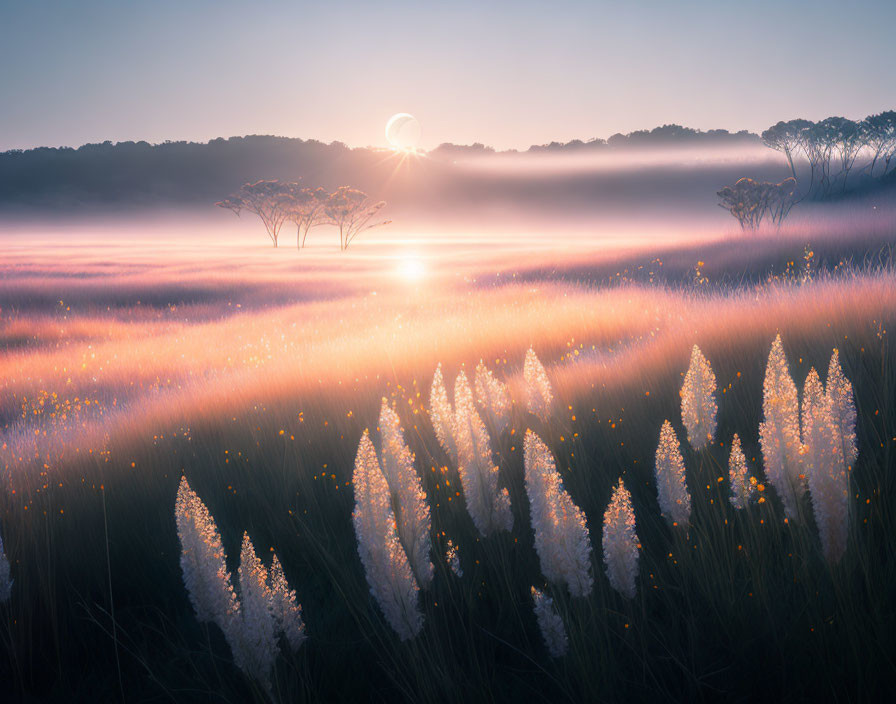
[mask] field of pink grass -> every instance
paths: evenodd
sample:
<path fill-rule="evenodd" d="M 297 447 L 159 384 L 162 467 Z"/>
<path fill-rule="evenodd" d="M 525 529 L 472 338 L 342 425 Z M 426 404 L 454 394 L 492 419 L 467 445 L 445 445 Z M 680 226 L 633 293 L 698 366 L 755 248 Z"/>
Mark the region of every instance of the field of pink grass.
<path fill-rule="evenodd" d="M 483 692 L 497 675 L 503 692 L 543 691 L 542 701 L 629 700 L 633 680 L 642 698 L 693 699 L 712 688 L 748 691 L 758 666 L 771 699 L 794 692 L 788 672 L 775 674 L 775 654 L 797 642 L 808 662 L 794 676 L 798 692 L 830 689 L 858 676 L 871 688 L 885 676 L 878 662 L 861 656 L 860 643 L 891 653 L 887 625 L 893 571 L 891 526 L 892 366 L 889 338 L 896 323 L 896 274 L 892 266 L 893 220 L 859 207 L 801 219 L 781 230 L 749 234 L 674 221 L 620 229 L 607 221 L 593 238 L 577 228 L 514 231 L 382 230 L 341 255 L 325 236 L 303 251 L 266 246 L 253 223 L 190 223 L 191 238 L 173 223 L 6 229 L 0 239 L 0 466 L 4 549 L 14 578 L 9 621 L 0 639 L 15 656 L 6 671 L 17 690 L 87 698 L 119 681 L 171 695 L 183 687 L 204 695 L 226 691 L 232 701 L 269 700 L 234 668 L 234 649 L 198 622 L 187 598 L 172 508 L 183 476 L 214 517 L 231 571 L 246 531 L 260 557 L 275 552 L 301 605 L 309 641 L 297 654 L 279 657 L 270 683 L 283 701 L 357 698 L 379 686 L 420 701 L 442 701 L 444 691 Z M 774 485 L 756 487 L 763 500 L 737 516 L 726 505 L 725 467 L 734 432 L 759 485 L 766 481 L 758 438 L 766 360 L 775 335 L 780 333 L 793 379 L 801 387 L 813 368 L 825 370 L 835 347 L 856 390 L 860 457 L 854 480 L 850 542 L 840 572 L 862 583 L 851 591 L 830 580 L 814 526 L 785 524 Z M 382 447 L 383 417 L 400 421 L 431 512 L 435 578 L 420 604 L 424 628 L 404 643 L 380 617 L 363 574 L 351 515 L 358 488 L 352 467 L 364 431 Z M 527 428 L 540 436 L 593 539 L 620 477 L 630 495 L 640 570 L 633 601 L 623 604 L 594 562 L 594 594 L 581 604 L 546 582 L 533 542 L 524 476 Z M 499 489 L 507 489 L 514 529 L 485 538 L 469 519 L 461 472 L 435 439 L 429 396 L 437 364 L 450 391 L 462 370 L 471 384 L 481 359 L 509 389 L 508 428 L 493 437 Z M 710 361 L 718 386 L 718 435 L 704 452 L 684 452 L 694 512 L 692 542 L 672 537 L 658 507 L 653 466 L 660 426 L 679 427 L 682 382 L 695 343 Z M 536 414 L 527 412 L 525 359 L 538 353 L 553 400 Z M 534 618 L 561 614 L 568 633 L 568 654 L 549 663 Z M 739 649 L 720 663 L 716 639 L 733 632 Z M 95 673 L 81 685 L 65 678 L 86 668 Z M 347 658 L 357 665 L 355 678 L 343 678 Z M 453 548 L 459 572 L 444 561 Z"/>
<path fill-rule="evenodd" d="M 303 251 L 269 249 L 236 235 L 219 243 L 201 227 L 191 245 L 174 241 L 169 230 L 146 230 L 115 241 L 107 228 L 74 243 L 51 231 L 38 236 L 7 232 L 2 242 L 0 333 L 0 467 L 11 484 L 28 483 L 80 456 L 125 448 L 200 425 L 225 423 L 249 409 L 278 408 L 288 416 L 323 406 L 322 414 L 353 414 L 354 399 L 374 397 L 385 384 L 425 380 L 440 361 L 450 373 L 483 360 L 502 369 L 517 394 L 524 350 L 533 345 L 548 366 L 553 381 L 570 402 L 594 389 L 642 398 L 682 365 L 695 342 L 712 357 L 736 358 L 745 344 L 760 349 L 780 331 L 790 340 L 824 339 L 824 346 L 886 333 L 896 317 L 896 276 L 891 268 L 844 256 L 841 220 L 799 221 L 784 232 L 767 232 L 747 239 L 725 230 L 657 248 L 655 237 L 629 238 L 625 247 L 611 245 L 611 237 L 582 244 L 574 234 L 560 241 L 525 232 L 513 240 L 459 234 L 391 240 L 382 233 L 343 255 L 324 246 Z M 851 215 L 853 243 L 866 252 L 888 246 L 888 221 L 866 213 L 863 220 Z"/>

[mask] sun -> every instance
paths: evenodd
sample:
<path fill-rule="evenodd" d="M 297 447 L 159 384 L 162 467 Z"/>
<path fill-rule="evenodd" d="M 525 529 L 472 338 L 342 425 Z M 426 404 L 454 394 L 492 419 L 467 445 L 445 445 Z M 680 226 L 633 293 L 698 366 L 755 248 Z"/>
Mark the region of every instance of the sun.
<path fill-rule="evenodd" d="M 397 151 L 412 152 L 416 151 L 421 133 L 420 124 L 414 116 L 408 113 L 397 113 L 388 120 L 385 129 L 385 136 L 388 144 Z"/>
<path fill-rule="evenodd" d="M 411 283 L 420 281 L 426 275 L 426 268 L 424 262 L 418 257 L 411 254 L 400 259 L 396 268 L 396 273 L 399 278 Z"/>

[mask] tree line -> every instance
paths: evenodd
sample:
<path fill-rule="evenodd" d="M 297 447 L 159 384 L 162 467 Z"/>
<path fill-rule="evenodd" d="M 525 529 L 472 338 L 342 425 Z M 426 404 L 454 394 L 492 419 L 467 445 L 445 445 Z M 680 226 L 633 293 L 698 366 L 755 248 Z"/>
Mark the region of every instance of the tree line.
<path fill-rule="evenodd" d="M 735 217 L 743 229 L 756 229 L 766 218 L 778 226 L 786 218 L 793 206 L 804 199 L 825 199 L 847 192 L 851 173 L 855 184 L 858 177 L 877 182 L 892 179 L 896 173 L 896 111 L 890 110 L 856 121 L 841 117 L 830 117 L 818 122 L 801 119 L 780 121 L 763 132 L 761 138 L 765 145 L 784 154 L 792 176 L 777 184 L 744 178 L 718 191 L 719 205 Z M 808 164 L 808 175 L 800 181 L 797 166 L 802 160 Z"/>
<path fill-rule="evenodd" d="M 762 133 L 761 137 L 764 144 L 784 154 L 791 170 L 792 177 L 798 180 L 795 161 L 801 157 L 809 164 L 809 181 L 804 192 L 806 196 L 825 197 L 847 190 L 848 180 L 860 158 L 864 157 L 864 164 L 859 172 L 872 178 L 883 179 L 896 171 L 896 111 L 890 110 L 855 121 L 841 117 L 830 117 L 818 122 L 801 119 L 779 122 Z"/>
<path fill-rule="evenodd" d="M 339 187 L 332 193 L 321 187 L 315 188 L 303 187 L 295 182 L 275 180 L 258 181 L 244 184 L 239 191 L 215 205 L 233 211 L 238 217 L 243 210 L 259 216 L 274 247 L 278 247 L 280 231 L 288 221 L 296 226 L 297 249 L 302 250 L 310 230 L 320 225 L 330 225 L 338 230 L 341 250 L 345 250 L 361 231 L 388 224 L 392 221 L 370 222 L 385 205 L 385 201 L 374 201 L 365 192 L 346 186 Z"/>
<path fill-rule="evenodd" d="M 62 212 L 160 207 L 164 206 L 204 208 L 239 188 L 241 184 L 259 179 L 278 179 L 322 186 L 331 191 L 344 183 L 372 194 L 388 178 L 394 166 L 384 162 L 381 154 L 369 149 L 348 147 L 341 143 L 258 135 L 214 140 L 205 143 L 179 142 L 128 142 L 92 144 L 73 149 L 67 147 L 9 151 L 0 153 L 0 211 Z"/>

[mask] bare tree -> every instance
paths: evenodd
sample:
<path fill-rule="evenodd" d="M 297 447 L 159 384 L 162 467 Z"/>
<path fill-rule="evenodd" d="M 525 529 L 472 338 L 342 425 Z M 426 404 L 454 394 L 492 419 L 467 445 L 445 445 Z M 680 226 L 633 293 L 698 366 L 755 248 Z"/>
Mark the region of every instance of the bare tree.
<path fill-rule="evenodd" d="M 866 143 L 866 134 L 863 123 L 854 121 L 841 117 L 830 117 L 820 123 L 818 128 L 822 129 L 831 144 L 831 155 L 836 154 L 839 158 L 839 171 L 834 178 L 836 182 L 842 175 L 842 184 L 841 189 L 845 192 L 848 177 L 851 170 L 859 153 Z"/>
<path fill-rule="evenodd" d="M 810 129 L 809 134 L 810 143 L 818 165 L 819 173 L 819 186 L 823 195 L 827 196 L 831 193 L 833 182 L 831 175 L 831 162 L 839 137 L 839 124 L 828 118 L 817 123 Z"/>
<path fill-rule="evenodd" d="M 809 182 L 805 190 L 805 197 L 815 193 L 816 184 L 822 182 L 824 169 L 823 163 L 824 157 L 824 143 L 819 137 L 816 124 L 806 120 L 800 131 L 801 138 L 800 147 L 809 164 L 810 170 Z"/>
<path fill-rule="evenodd" d="M 872 178 L 883 179 L 896 171 L 891 169 L 891 164 L 896 165 L 896 111 L 890 110 L 855 121 L 842 117 L 829 117 L 817 123 L 801 119 L 777 123 L 762 133 L 763 142 L 769 147 L 782 152 L 787 159 L 793 178 L 797 178 L 798 157 L 803 155 L 809 164 L 810 173 L 807 186 L 801 181 L 799 190 L 803 193 L 802 197 L 827 197 L 847 190 L 850 175 L 860 159 L 869 159 L 862 169 Z M 878 163 L 883 163 L 883 171 L 875 173 Z"/>
<path fill-rule="evenodd" d="M 293 188 L 288 189 L 281 197 L 281 206 L 286 213 L 286 218 L 297 225 L 297 249 L 303 248 L 309 231 L 314 227 L 327 222 L 326 207 L 329 196 L 328 192 L 323 188 L 298 188 L 298 184 L 293 184 Z"/>
<path fill-rule="evenodd" d="M 879 114 L 866 117 L 864 123 L 867 145 L 873 157 L 869 167 L 869 174 L 873 177 L 876 164 L 879 160 L 883 160 L 884 168 L 881 178 L 889 172 L 891 160 L 896 156 L 896 111 L 890 110 Z"/>
<path fill-rule="evenodd" d="M 785 122 L 780 121 L 762 133 L 761 138 L 766 145 L 784 154 L 788 162 L 793 178 L 797 178 L 794 162 L 794 156 L 802 149 L 805 136 L 804 131 L 811 123 L 802 119 L 796 119 Z"/>
<path fill-rule="evenodd" d="M 373 223 L 369 223 L 385 205 L 385 201 L 374 202 L 362 191 L 343 185 L 328 197 L 325 208 L 326 222 L 338 228 L 340 237 L 340 249 L 344 251 L 360 232 L 376 227 L 389 224 L 389 220 Z"/>
<path fill-rule="evenodd" d="M 278 239 L 280 230 L 287 217 L 287 213 L 283 208 L 283 196 L 294 184 L 283 183 L 277 180 L 260 180 L 256 182 L 244 184 L 237 193 L 221 202 L 216 203 L 217 206 L 232 210 L 238 217 L 243 209 L 259 216 L 263 223 L 274 247 L 278 247 Z"/>

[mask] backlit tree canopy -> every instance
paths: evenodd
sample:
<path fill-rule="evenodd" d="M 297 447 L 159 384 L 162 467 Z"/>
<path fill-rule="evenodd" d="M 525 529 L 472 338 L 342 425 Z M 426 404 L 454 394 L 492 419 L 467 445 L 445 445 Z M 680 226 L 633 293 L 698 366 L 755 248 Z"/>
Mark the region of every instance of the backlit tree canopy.
<path fill-rule="evenodd" d="M 258 215 L 262 221 L 274 247 L 278 247 L 278 239 L 280 230 L 287 216 L 286 212 L 282 207 L 282 198 L 285 193 L 284 184 L 276 180 L 261 180 L 256 182 L 244 184 L 236 194 L 215 205 L 231 210 L 239 216 L 240 212 L 244 210 Z"/>
<path fill-rule="evenodd" d="M 372 223 L 370 222 L 385 205 L 385 201 L 374 202 L 363 191 L 343 186 L 330 195 L 326 203 L 325 210 L 327 223 L 338 228 L 340 237 L 340 249 L 347 249 L 349 245 L 360 232 L 389 223 L 391 221 L 384 221 Z"/>
<path fill-rule="evenodd" d="M 326 222 L 325 210 L 329 196 L 328 192 L 322 188 L 299 188 L 297 184 L 290 184 L 285 193 L 280 196 L 280 206 L 285 211 L 287 219 L 294 223 L 297 228 L 297 248 L 300 249 L 304 247 L 305 240 L 310 229 Z"/>
<path fill-rule="evenodd" d="M 385 205 L 385 201 L 374 201 L 364 192 L 344 185 L 330 194 L 323 188 L 306 188 L 294 182 L 274 180 L 261 180 L 256 182 L 244 184 L 239 191 L 216 205 L 232 211 L 238 215 L 244 210 L 258 215 L 262 221 L 274 247 L 278 246 L 280 230 L 286 221 L 294 222 L 297 229 L 297 248 L 302 249 L 309 230 L 319 225 L 331 225 L 339 231 L 340 249 L 344 251 L 361 231 L 387 224 L 392 221 L 370 222 Z"/>
<path fill-rule="evenodd" d="M 793 178 L 799 180 L 798 166 L 801 161 L 809 166 L 808 178 L 800 180 L 800 191 L 803 196 L 822 198 L 847 191 L 857 163 L 862 166 L 857 172 L 866 178 L 882 180 L 896 173 L 896 111 L 890 110 L 855 121 L 842 117 L 829 117 L 817 123 L 802 119 L 779 122 L 763 132 L 761 136 L 764 143 L 771 148 L 781 152 L 787 160 Z"/>

